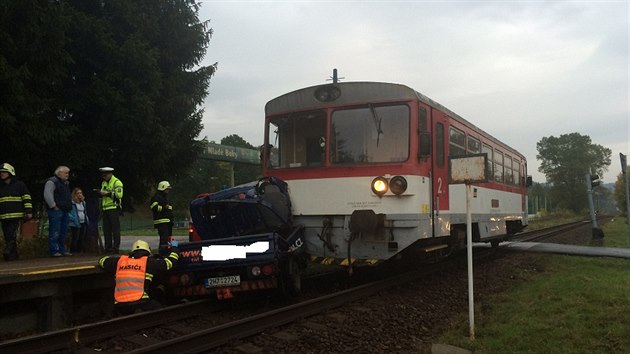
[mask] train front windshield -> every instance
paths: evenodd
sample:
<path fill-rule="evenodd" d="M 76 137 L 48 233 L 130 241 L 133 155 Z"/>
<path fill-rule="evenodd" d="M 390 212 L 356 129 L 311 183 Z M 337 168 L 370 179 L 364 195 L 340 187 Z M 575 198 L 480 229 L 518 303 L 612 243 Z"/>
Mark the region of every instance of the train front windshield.
<path fill-rule="evenodd" d="M 312 167 L 327 165 L 344 165 L 386 163 L 407 161 L 409 154 L 409 140 L 410 112 L 407 105 L 399 104 L 395 105 L 356 107 L 332 111 L 328 125 L 325 110 L 294 113 L 272 118 L 269 122 L 267 143 L 271 145 L 268 158 L 268 168 L 289 168 Z M 330 126 L 330 135 L 325 129 Z M 328 159 L 325 158 L 328 151 Z"/>

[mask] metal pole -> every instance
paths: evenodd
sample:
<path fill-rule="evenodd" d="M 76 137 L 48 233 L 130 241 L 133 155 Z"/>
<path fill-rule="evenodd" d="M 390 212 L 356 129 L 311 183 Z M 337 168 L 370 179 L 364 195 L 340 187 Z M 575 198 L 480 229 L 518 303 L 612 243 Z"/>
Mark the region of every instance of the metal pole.
<path fill-rule="evenodd" d="M 472 259 L 473 255 L 472 250 L 472 227 L 471 204 L 471 195 L 472 187 L 470 184 L 466 184 L 466 209 L 467 237 L 467 254 L 468 276 L 468 294 L 469 316 L 469 329 L 470 339 L 474 340 L 475 336 L 474 331 L 474 304 L 473 281 L 473 264 Z"/>
<path fill-rule="evenodd" d="M 234 163 L 229 163 L 230 167 L 230 187 L 234 187 L 235 185 L 234 168 Z"/>
<path fill-rule="evenodd" d="M 629 232 L 629 237 L 630 235 L 630 199 L 629 184 L 629 180 L 627 171 L 628 169 L 627 164 L 627 160 L 626 155 L 620 153 L 620 159 L 622 167 L 622 173 L 625 186 L 625 191 L 627 211 L 626 212 L 627 216 L 627 220 Z"/>

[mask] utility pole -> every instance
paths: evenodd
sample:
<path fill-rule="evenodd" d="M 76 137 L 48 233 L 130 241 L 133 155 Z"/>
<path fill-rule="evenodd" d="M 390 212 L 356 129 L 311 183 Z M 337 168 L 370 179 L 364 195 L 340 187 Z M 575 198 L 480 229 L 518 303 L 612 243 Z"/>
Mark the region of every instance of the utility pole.
<path fill-rule="evenodd" d="M 629 183 L 629 179 L 627 171 L 627 158 L 625 154 L 620 153 L 620 159 L 622 167 L 622 171 L 623 179 L 625 186 L 626 205 L 627 209 L 627 222 L 629 230 L 629 237 L 630 235 L 630 200 Z"/>

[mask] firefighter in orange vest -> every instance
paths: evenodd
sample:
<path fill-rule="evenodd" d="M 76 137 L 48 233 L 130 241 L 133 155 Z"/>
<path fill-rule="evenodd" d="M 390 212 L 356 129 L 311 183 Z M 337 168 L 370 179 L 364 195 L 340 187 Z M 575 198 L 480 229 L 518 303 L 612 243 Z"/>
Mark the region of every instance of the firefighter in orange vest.
<path fill-rule="evenodd" d="M 160 259 L 153 257 L 148 243 L 142 240 L 138 240 L 133 243 L 130 254 L 120 256 L 116 255 L 104 256 L 99 261 L 99 265 L 105 270 L 115 274 L 114 305 L 116 314 L 125 315 L 140 311 L 154 310 L 162 307 L 162 303 L 156 299 L 157 294 L 149 294 L 156 290 L 151 283 L 156 276 L 171 269 L 179 259 L 178 250 L 178 242 L 174 240 L 170 243 L 171 251 L 167 257 Z"/>

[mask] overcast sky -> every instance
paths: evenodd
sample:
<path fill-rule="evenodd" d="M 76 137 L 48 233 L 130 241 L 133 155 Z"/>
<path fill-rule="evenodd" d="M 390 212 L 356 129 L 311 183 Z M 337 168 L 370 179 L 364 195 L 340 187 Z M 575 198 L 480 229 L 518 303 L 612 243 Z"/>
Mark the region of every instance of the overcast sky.
<path fill-rule="evenodd" d="M 544 182 L 544 176 L 538 170 L 536 143 L 543 138 L 576 132 L 591 137 L 592 142 L 612 150 L 612 162 L 604 178 L 605 183 L 612 182 L 621 171 L 619 153 L 629 154 L 630 127 L 629 90 L 629 1 L 363 1 L 202 1 L 200 20 L 209 22 L 214 32 L 203 65 L 218 63 L 218 70 L 213 77 L 205 104 L 202 136 L 218 143 L 226 135 L 237 134 L 256 147 L 263 144 L 264 108 L 266 102 L 280 95 L 303 87 L 326 83 L 335 67 L 344 81 L 378 81 L 404 84 L 430 97 L 521 152 L 528 158 L 529 172 L 536 182 Z"/>

